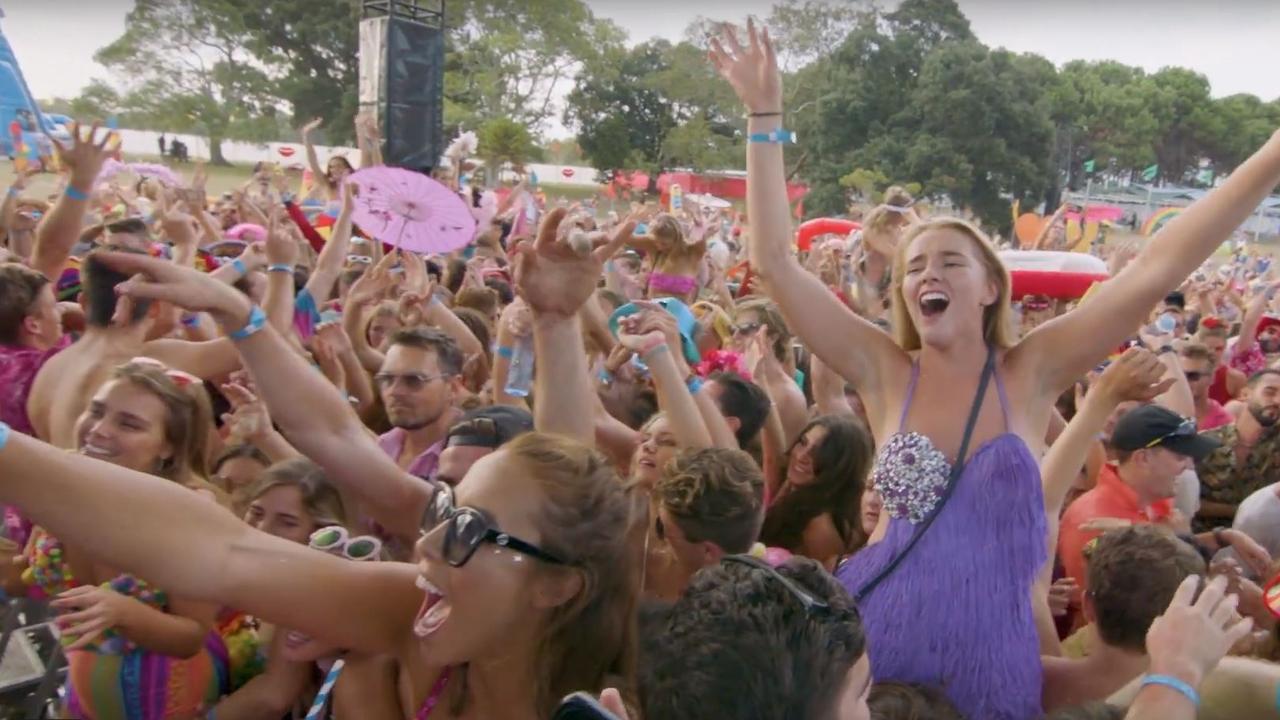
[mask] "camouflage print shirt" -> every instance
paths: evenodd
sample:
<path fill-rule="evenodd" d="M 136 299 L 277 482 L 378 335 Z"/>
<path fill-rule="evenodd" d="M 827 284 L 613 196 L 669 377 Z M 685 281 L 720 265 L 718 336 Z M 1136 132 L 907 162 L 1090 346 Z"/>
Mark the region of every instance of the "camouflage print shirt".
<path fill-rule="evenodd" d="M 1280 479 L 1280 433 L 1275 427 L 1265 432 L 1248 454 L 1237 463 L 1238 431 L 1234 422 L 1202 433 L 1219 441 L 1221 445 L 1196 466 L 1203 502 L 1227 503 L 1237 505 L 1255 491 Z M 1216 524 L 1229 525 L 1231 523 L 1221 520 L 1195 518 L 1194 529 L 1198 532 L 1210 531 Z"/>

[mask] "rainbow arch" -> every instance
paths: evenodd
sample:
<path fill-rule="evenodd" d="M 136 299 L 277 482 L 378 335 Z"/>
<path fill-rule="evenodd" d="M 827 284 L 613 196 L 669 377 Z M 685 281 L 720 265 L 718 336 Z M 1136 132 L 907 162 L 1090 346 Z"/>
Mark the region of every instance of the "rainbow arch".
<path fill-rule="evenodd" d="M 1141 234 L 1148 237 L 1152 236 L 1173 218 L 1182 212 L 1184 208 L 1176 207 L 1167 207 L 1159 210 L 1152 214 L 1143 224 L 1141 228 Z"/>

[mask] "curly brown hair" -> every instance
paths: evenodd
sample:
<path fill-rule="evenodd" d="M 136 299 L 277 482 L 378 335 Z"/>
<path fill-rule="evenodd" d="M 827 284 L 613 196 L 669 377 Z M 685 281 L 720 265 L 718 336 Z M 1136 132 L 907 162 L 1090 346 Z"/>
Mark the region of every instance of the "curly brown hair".
<path fill-rule="evenodd" d="M 1205 576 L 1207 569 L 1204 559 L 1197 551 L 1166 528 L 1154 525 L 1138 525 L 1108 532 L 1099 538 L 1088 559 L 1088 599 L 1092 603 L 1096 626 L 1101 639 L 1110 646 L 1137 652 L 1146 652 L 1145 639 L 1152 622 L 1164 612 L 1181 582 L 1189 575 Z"/>
<path fill-rule="evenodd" d="M 688 541 L 695 543 L 707 541 L 713 542 L 728 554 L 747 553 L 758 536 L 763 517 L 763 474 L 750 455 L 740 450 L 724 448 L 708 448 L 681 452 L 668 463 L 654 489 L 654 498 L 676 520 Z"/>

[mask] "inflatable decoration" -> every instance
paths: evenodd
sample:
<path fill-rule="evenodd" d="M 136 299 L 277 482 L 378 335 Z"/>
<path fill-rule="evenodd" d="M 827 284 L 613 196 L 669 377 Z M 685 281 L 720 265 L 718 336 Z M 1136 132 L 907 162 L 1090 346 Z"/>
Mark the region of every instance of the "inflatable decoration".
<path fill-rule="evenodd" d="M 1000 253 L 1000 258 L 1009 272 L 1011 280 L 1011 297 L 1016 300 L 1028 295 L 1039 295 L 1062 300 L 1080 299 L 1097 283 L 1108 279 L 1109 273 L 1105 262 L 1094 256 L 1082 253 L 1050 251 L 1005 251 Z"/>
<path fill-rule="evenodd" d="M 822 235 L 833 234 L 845 236 L 861 228 L 861 224 L 851 220 L 832 218 L 819 218 L 803 222 L 797 230 L 796 241 L 798 249 L 805 252 L 810 251 L 814 238 Z"/>
<path fill-rule="evenodd" d="M 1142 226 L 1140 231 L 1142 235 L 1150 237 L 1156 234 L 1167 223 L 1182 212 L 1183 208 L 1173 207 L 1167 207 L 1159 210 L 1149 216 Z"/>

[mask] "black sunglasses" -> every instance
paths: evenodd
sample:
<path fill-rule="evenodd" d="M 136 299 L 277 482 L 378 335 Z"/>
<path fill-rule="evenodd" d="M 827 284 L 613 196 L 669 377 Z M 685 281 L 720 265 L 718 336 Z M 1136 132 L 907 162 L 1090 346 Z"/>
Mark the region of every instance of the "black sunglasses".
<path fill-rule="evenodd" d="M 757 322 L 734 325 L 732 328 L 733 335 L 740 336 L 755 333 L 763 324 L 759 322 Z"/>
<path fill-rule="evenodd" d="M 442 547 L 442 556 L 451 567 L 462 567 L 468 562 L 482 543 L 488 542 L 543 561 L 551 564 L 566 565 L 570 563 L 528 542 L 506 533 L 495 527 L 485 513 L 474 508 L 455 506 L 452 488 L 442 484 L 437 492 L 423 522 L 422 530 L 424 534 L 431 532 L 441 525 L 446 524 Z"/>
<path fill-rule="evenodd" d="M 827 602 L 819 599 L 796 583 L 776 571 L 773 567 L 761 560 L 751 555 L 729 555 L 722 558 L 722 562 L 739 564 L 763 571 L 770 577 L 780 583 L 804 606 L 807 613 L 811 615 L 824 617 L 832 614 L 832 609 Z"/>
<path fill-rule="evenodd" d="M 1197 382 L 1202 379 L 1208 375 L 1208 373 L 1197 371 L 1189 371 L 1184 373 L 1188 382 Z"/>

